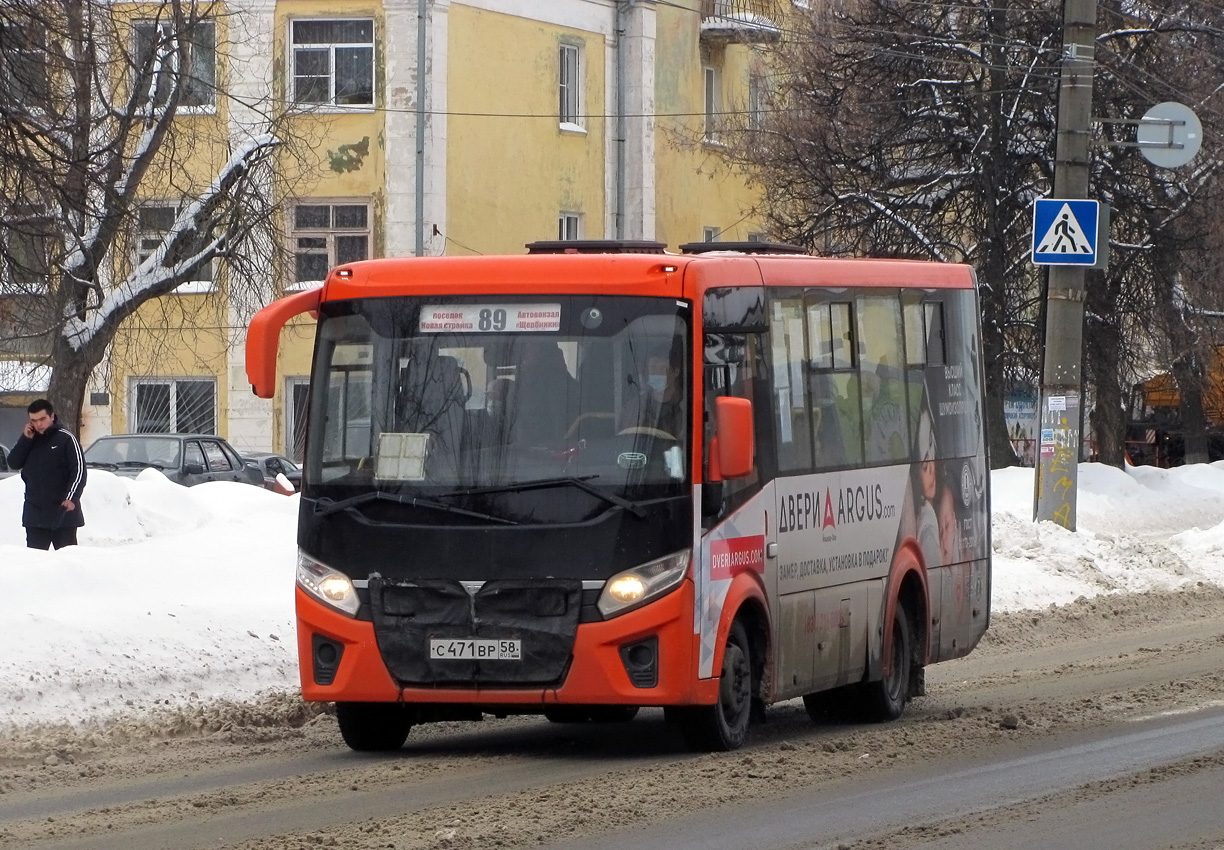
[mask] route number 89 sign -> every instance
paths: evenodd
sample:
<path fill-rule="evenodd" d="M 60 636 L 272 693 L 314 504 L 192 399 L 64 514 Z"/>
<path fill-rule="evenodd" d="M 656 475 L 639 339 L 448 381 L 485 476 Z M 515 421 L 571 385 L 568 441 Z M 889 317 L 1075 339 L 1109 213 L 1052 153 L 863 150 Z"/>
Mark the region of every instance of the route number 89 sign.
<path fill-rule="evenodd" d="M 560 330 L 560 304 L 509 305 L 503 304 L 451 304 L 447 305 L 425 305 L 420 313 L 419 332 L 424 333 L 479 333 L 556 332 Z"/>

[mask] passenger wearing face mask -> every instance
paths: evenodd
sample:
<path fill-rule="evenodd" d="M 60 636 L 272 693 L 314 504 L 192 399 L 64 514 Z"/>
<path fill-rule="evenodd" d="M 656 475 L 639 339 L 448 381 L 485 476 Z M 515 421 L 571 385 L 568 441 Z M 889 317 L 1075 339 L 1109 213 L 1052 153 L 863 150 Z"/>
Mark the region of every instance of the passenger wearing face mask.
<path fill-rule="evenodd" d="M 620 420 L 620 428 L 624 430 L 635 427 L 655 429 L 677 439 L 684 433 L 685 413 L 679 364 L 663 353 L 653 353 L 648 357 L 643 382 L 636 393 L 630 393 Z"/>

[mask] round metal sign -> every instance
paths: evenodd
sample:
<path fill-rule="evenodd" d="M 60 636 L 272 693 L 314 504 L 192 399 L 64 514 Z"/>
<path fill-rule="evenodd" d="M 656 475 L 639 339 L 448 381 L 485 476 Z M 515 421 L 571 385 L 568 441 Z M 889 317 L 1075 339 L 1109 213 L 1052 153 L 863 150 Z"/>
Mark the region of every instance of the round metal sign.
<path fill-rule="evenodd" d="M 1190 108 L 1177 102 L 1164 102 L 1154 106 L 1146 112 L 1136 130 L 1136 140 L 1139 144 L 1142 155 L 1150 162 L 1160 167 L 1175 168 L 1186 164 L 1192 160 L 1199 150 L 1202 140 L 1201 122 Z"/>

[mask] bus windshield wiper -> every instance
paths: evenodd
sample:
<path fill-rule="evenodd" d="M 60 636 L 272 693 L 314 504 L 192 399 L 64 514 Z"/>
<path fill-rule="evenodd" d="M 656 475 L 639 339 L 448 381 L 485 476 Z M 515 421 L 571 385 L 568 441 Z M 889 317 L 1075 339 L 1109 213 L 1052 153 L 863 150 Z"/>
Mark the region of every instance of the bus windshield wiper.
<path fill-rule="evenodd" d="M 537 489 L 544 489 L 561 486 L 573 486 L 587 493 L 630 512 L 640 519 L 646 518 L 646 512 L 640 505 L 613 494 L 604 493 L 585 482 L 600 476 L 588 475 L 580 477 L 562 477 L 512 483 L 498 486 L 457 491 L 439 495 L 449 497 L 507 492 L 518 492 Z"/>
<path fill-rule="evenodd" d="M 117 463 L 92 460 L 86 460 L 86 466 L 92 468 L 100 468 L 113 470 L 117 470 L 118 466 Z"/>
<path fill-rule="evenodd" d="M 501 524 L 518 525 L 515 521 L 493 516 L 485 513 L 467 510 L 414 496 L 388 493 L 381 491 L 373 491 L 338 501 L 334 501 L 325 497 L 318 501 L 314 509 L 315 514 L 321 516 L 352 508 L 371 501 L 383 500 L 456 514 Z"/>

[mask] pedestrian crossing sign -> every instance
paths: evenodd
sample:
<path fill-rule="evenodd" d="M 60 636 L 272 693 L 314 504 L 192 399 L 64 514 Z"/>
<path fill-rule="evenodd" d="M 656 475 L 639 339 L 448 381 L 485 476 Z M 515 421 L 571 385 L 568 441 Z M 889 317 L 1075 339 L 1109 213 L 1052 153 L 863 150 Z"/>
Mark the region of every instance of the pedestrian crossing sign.
<path fill-rule="evenodd" d="M 1075 265 L 1094 266 L 1097 260 L 1099 205 L 1097 201 L 1083 200 L 1039 199 L 1034 202 L 1032 260 L 1033 264 L 1056 265 Z"/>

